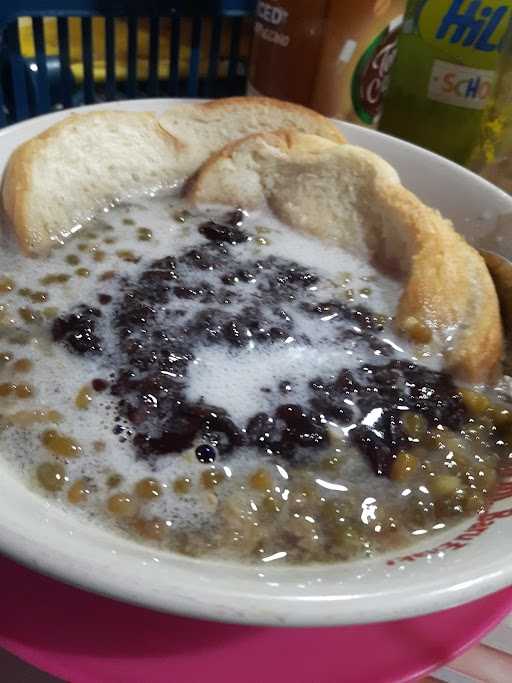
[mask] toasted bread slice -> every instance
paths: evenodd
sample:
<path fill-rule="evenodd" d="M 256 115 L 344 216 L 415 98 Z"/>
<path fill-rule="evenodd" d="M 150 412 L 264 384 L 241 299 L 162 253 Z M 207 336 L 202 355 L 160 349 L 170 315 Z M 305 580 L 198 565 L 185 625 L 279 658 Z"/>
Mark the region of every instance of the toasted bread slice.
<path fill-rule="evenodd" d="M 219 150 L 231 141 L 257 132 L 269 132 L 280 129 L 293 129 L 303 132 L 317 135 L 339 143 L 346 141 L 343 135 L 329 119 L 305 107 L 287 102 L 265 97 L 232 97 L 203 103 L 178 105 L 167 110 L 159 119 L 162 126 L 173 136 L 180 140 L 186 154 L 183 158 L 187 174 L 191 174 L 213 153 Z"/>
<path fill-rule="evenodd" d="M 254 135 L 230 144 L 207 161 L 187 187 L 187 195 L 193 203 L 218 203 L 251 209 L 268 204 L 278 218 L 292 226 L 353 251 L 403 279 L 404 289 L 396 311 L 396 327 L 401 332 L 410 332 L 420 325 L 431 329 L 442 342 L 448 368 L 458 375 L 472 381 L 486 381 L 497 369 L 502 354 L 503 335 L 496 291 L 483 259 L 454 229 L 451 223 L 403 187 L 394 169 L 378 156 L 361 148 L 291 131 L 280 131 L 275 133 Z"/>
<path fill-rule="evenodd" d="M 116 111 L 100 111 L 82 114 L 72 114 L 46 131 L 18 147 L 11 157 L 4 175 L 3 192 L 3 208 L 14 228 L 21 247 L 27 253 L 46 253 L 55 241 L 63 240 L 79 224 L 120 197 L 127 197 L 132 193 L 159 188 L 176 182 L 180 176 L 178 160 L 179 143 L 161 128 L 154 114 Z"/>
<path fill-rule="evenodd" d="M 133 194 L 173 185 L 189 176 L 211 153 L 223 147 L 226 141 L 235 139 L 248 132 L 271 130 L 275 128 L 293 127 L 341 142 L 345 139 L 328 119 L 303 107 L 265 98 L 231 98 L 204 104 L 187 104 L 173 107 L 158 120 L 153 114 L 116 111 L 103 111 L 73 114 L 19 147 L 12 155 L 4 175 L 3 190 L 3 208 L 15 231 L 22 249 L 29 254 L 45 254 L 55 242 L 62 240 L 93 214 L 119 199 L 124 199 Z"/>

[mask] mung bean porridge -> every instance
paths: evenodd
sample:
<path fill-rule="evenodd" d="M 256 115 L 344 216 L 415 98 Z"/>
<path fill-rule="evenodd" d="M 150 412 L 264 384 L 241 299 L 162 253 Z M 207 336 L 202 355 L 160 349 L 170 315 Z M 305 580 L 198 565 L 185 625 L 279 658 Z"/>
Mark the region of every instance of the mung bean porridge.
<path fill-rule="evenodd" d="M 119 205 L 85 227 L 43 259 L 23 257 L 13 244 L 3 246 L 0 286 L 0 458 L 31 487 L 71 511 L 124 535 L 180 553 L 249 562 L 272 561 L 299 563 L 345 561 L 397 549 L 484 510 L 497 481 L 501 464 L 508 456 L 512 422 L 506 395 L 495 389 L 460 387 L 442 368 L 441 358 L 429 329 L 413 321 L 408 342 L 393 332 L 392 316 L 401 293 L 401 284 L 338 248 L 284 226 L 267 213 L 207 207 L 191 213 L 177 197 L 166 194 Z"/>

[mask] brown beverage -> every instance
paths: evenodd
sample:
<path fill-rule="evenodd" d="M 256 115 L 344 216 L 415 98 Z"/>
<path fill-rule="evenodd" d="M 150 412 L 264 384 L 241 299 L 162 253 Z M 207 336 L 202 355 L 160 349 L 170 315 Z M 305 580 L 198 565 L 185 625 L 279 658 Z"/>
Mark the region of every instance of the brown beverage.
<path fill-rule="evenodd" d="M 248 93 L 271 96 L 306 105 L 310 104 L 324 35 L 323 31 L 327 0 L 265 0 L 257 3 L 252 57 Z"/>
<path fill-rule="evenodd" d="M 396 42 L 401 23 L 405 0 L 272 0 L 259 1 L 257 7 L 252 64 L 249 79 L 248 94 L 261 94 L 289 100 L 310 106 L 327 115 L 370 125 L 377 123 L 380 114 L 381 94 L 387 83 L 387 77 L 394 58 Z"/>
<path fill-rule="evenodd" d="M 387 84 L 388 74 L 393 62 L 405 4 L 405 0 L 331 0 L 325 23 L 325 37 L 318 66 L 311 106 L 326 115 L 369 125 L 376 124 L 380 115 L 382 94 Z"/>

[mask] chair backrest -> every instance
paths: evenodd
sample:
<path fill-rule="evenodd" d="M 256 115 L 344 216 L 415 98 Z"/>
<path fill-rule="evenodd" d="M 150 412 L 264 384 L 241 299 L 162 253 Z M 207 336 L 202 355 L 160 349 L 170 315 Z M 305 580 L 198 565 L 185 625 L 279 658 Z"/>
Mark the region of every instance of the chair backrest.
<path fill-rule="evenodd" d="M 43 0 L 29 0 L 14 2 L 0 2 L 0 126 L 54 110 L 78 105 L 124 98 L 166 96 L 211 97 L 238 94 L 244 92 L 247 60 L 250 48 L 251 18 L 256 0 L 144 0 L 68 0 L 64 3 L 53 2 L 50 9 Z"/>

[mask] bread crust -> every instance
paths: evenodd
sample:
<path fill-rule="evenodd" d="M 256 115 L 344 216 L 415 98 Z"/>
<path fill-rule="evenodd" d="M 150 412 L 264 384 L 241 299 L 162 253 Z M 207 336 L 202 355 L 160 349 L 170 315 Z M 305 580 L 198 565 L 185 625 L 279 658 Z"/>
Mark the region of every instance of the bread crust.
<path fill-rule="evenodd" d="M 396 328 L 402 332 L 407 326 L 407 321 L 413 318 L 425 325 L 434 319 L 436 327 L 446 337 L 453 336 L 453 344 L 449 342 L 445 354 L 446 364 L 452 373 L 471 382 L 487 381 L 497 376 L 503 351 L 503 331 L 499 303 L 495 287 L 484 260 L 477 251 L 456 232 L 451 223 L 434 210 L 426 206 L 416 197 L 402 186 L 391 186 L 381 182 L 376 189 L 383 199 L 388 209 L 409 234 L 414 243 L 412 256 L 403 293 L 396 312 Z"/>
<path fill-rule="evenodd" d="M 193 104 L 181 105 L 190 109 L 190 116 L 198 116 L 205 115 L 205 120 L 216 113 L 229 127 L 229 118 L 235 109 L 244 109 L 251 114 L 258 108 L 265 110 L 297 115 L 310 122 L 312 127 L 318 128 L 315 133 L 340 144 L 345 143 L 346 139 L 336 126 L 327 118 L 317 112 L 298 104 L 263 96 L 234 96 L 236 97 L 222 98 Z M 166 126 L 166 119 L 168 115 L 172 116 L 176 110 L 176 106 L 160 116 L 160 123 L 168 132 L 173 133 L 172 125 Z M 285 128 L 281 123 L 276 129 Z M 182 141 L 185 145 L 188 141 Z"/>
<path fill-rule="evenodd" d="M 498 371 L 503 348 L 503 334 L 498 301 L 494 285 L 483 259 L 455 230 L 452 224 L 401 185 L 397 175 L 387 163 L 367 151 L 347 145 L 342 146 L 292 131 L 279 131 L 264 135 L 253 135 L 228 145 L 205 163 L 188 186 L 187 195 L 192 203 L 221 203 L 254 208 L 268 204 L 276 215 L 291 226 L 322 238 L 335 240 L 347 249 L 353 249 L 369 258 L 378 266 L 403 278 L 404 289 L 396 310 L 395 323 L 398 333 L 406 332 L 412 320 L 430 328 L 443 340 L 445 361 L 448 369 L 461 378 L 474 382 L 487 381 Z M 317 193 L 306 199 L 302 181 L 303 177 L 328 176 L 335 182 L 347 175 L 346 166 L 352 159 L 361 161 L 361 177 L 348 178 L 346 186 L 354 195 L 355 207 L 361 215 L 359 234 L 342 234 L 347 214 L 346 194 L 331 192 L 337 203 L 326 211 L 327 196 Z M 259 178 L 259 183 L 250 183 L 247 169 Z M 230 183 L 230 173 L 237 179 Z"/>
<path fill-rule="evenodd" d="M 72 113 L 56 124 L 22 144 L 12 153 L 3 175 L 1 191 L 3 210 L 14 231 L 21 249 L 25 254 L 46 254 L 53 244 L 54 236 L 32 225 L 29 216 L 30 203 L 27 197 L 33 188 L 32 173 L 33 164 L 45 147 L 59 144 L 59 138 L 78 123 L 83 123 L 89 127 L 110 121 L 117 125 L 125 123 L 142 127 L 158 136 L 168 148 L 170 157 L 176 157 L 180 147 L 179 142 L 159 125 L 157 117 L 151 112 L 97 111 L 85 113 Z"/>
<path fill-rule="evenodd" d="M 37 146 L 35 139 L 28 141 L 17 148 L 11 156 L 4 172 L 2 191 L 3 213 L 14 228 L 21 249 L 26 253 L 30 252 L 24 240 L 19 238 L 20 232 L 28 231 L 27 224 L 25 194 L 28 188 L 28 180 L 27 167 L 32 157 L 36 152 Z M 38 243 L 33 245 L 37 250 Z"/>

